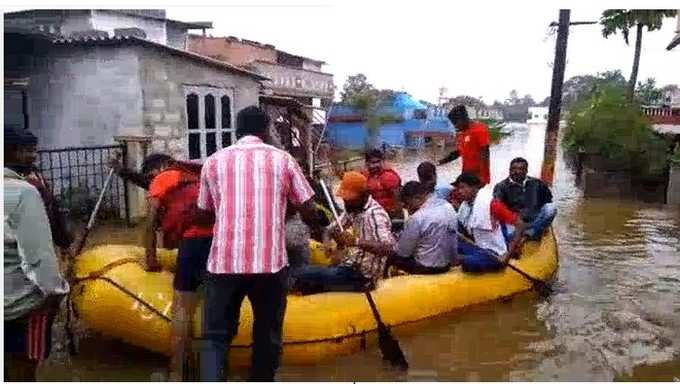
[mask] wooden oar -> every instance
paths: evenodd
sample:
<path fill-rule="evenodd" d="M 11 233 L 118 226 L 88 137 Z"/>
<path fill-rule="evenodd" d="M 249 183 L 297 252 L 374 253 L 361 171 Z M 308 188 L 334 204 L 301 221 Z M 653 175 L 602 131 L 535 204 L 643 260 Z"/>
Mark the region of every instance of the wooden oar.
<path fill-rule="evenodd" d="M 509 261 L 504 264 L 531 282 L 533 286 L 541 295 L 546 296 L 550 295 L 552 292 L 552 288 L 548 284 L 541 280 L 533 277 L 517 267 L 512 264 Z M 458 236 L 459 238 L 471 244 L 474 244 L 474 241 L 463 234 L 462 235 L 459 231 Z M 489 252 L 481 252 L 485 255 L 491 258 L 498 260 L 494 255 Z"/>
<path fill-rule="evenodd" d="M 405 370 L 408 370 L 408 363 L 398 341 L 394 337 L 391 333 L 389 328 L 384 324 L 370 292 L 368 290 L 364 292 L 378 327 L 378 337 L 379 347 L 383 356 L 383 359 L 389 361 L 392 366 Z M 344 231 L 341 221 L 333 205 L 327 188 L 323 180 L 320 181 L 321 185 L 332 209 L 332 212 L 340 230 Z"/>

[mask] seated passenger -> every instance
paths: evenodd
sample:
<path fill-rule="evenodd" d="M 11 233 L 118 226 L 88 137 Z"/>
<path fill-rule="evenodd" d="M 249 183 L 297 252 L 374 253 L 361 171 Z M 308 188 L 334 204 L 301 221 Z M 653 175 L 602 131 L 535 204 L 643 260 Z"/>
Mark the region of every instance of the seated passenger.
<path fill-rule="evenodd" d="M 363 173 L 367 180 L 368 189 L 373 199 L 385 209 L 392 219 L 399 219 L 403 218 L 402 208 L 399 203 L 399 193 L 401 185 L 401 179 L 397 172 L 385 166 L 384 153 L 376 148 L 366 153 L 365 157 L 366 165 L 366 169 Z"/>
<path fill-rule="evenodd" d="M 415 181 L 410 181 L 402 188 L 401 199 L 410 216 L 406 221 L 395 248 L 379 244 L 366 244 L 364 249 L 388 256 L 388 263 L 392 266 L 412 274 L 434 274 L 447 272 L 450 266 L 459 264 L 457 256 L 457 220 L 456 213 L 452 206 L 446 201 L 436 197 L 429 192 L 429 185 L 424 185 Z"/>
<path fill-rule="evenodd" d="M 542 180 L 528 176 L 528 162 L 523 158 L 519 157 L 512 160 L 510 164 L 509 177 L 496 185 L 494 189 L 494 197 L 500 200 L 513 211 L 519 214 L 522 220 L 528 224 L 525 234 L 529 239 L 538 240 L 551 224 L 557 212 L 550 189 Z M 510 237 L 514 229 L 509 227 L 507 232 Z"/>
<path fill-rule="evenodd" d="M 458 221 L 463 233 L 459 238 L 458 245 L 458 252 L 463 255 L 462 265 L 465 272 L 482 272 L 499 270 L 503 268 L 511 256 L 517 252 L 525 239 L 523 235 L 526 224 L 522 222 L 517 214 L 513 212 L 499 200 L 493 198 L 492 191 L 490 186 L 481 187 L 481 182 L 475 174 L 462 173 L 453 184 L 463 200 L 458 211 Z M 507 245 L 501 227 L 501 223 L 515 225 L 515 234 L 509 245 Z"/>
<path fill-rule="evenodd" d="M 437 178 L 436 168 L 434 164 L 430 162 L 422 162 L 417 168 L 417 172 L 420 183 L 427 186 L 432 193 L 437 197 L 443 200 L 448 200 L 453 189 L 451 185 L 447 183 L 438 183 Z"/>
<path fill-rule="evenodd" d="M 343 226 L 349 230 L 349 224 L 358 238 L 348 232 L 332 231 L 332 235 L 341 250 L 340 256 L 335 265 L 329 267 L 312 265 L 305 266 L 298 272 L 294 288 L 304 294 L 308 294 L 329 291 L 362 291 L 368 289 L 372 289 L 384 270 L 386 258 L 366 250 L 366 243 L 378 243 L 390 247 L 394 245 L 395 241 L 390 229 L 391 225 L 390 218 L 385 209 L 372 198 L 368 190 L 366 177 L 359 172 L 346 172 L 343 177 L 338 194 L 343 200 L 347 214 Z"/>

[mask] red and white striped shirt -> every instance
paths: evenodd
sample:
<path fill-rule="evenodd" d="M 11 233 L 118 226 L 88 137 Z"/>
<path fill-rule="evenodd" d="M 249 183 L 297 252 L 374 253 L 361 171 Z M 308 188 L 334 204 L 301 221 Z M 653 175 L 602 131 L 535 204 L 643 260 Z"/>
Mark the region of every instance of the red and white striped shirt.
<path fill-rule="evenodd" d="M 285 214 L 287 201 L 300 205 L 313 197 L 314 193 L 298 164 L 290 154 L 264 143 L 256 136 L 244 136 L 233 145 L 216 152 L 206 160 L 202 169 L 198 208 L 215 212 L 214 236 L 207 266 L 209 273 L 225 274 L 276 273 L 288 264 L 285 246 Z"/>

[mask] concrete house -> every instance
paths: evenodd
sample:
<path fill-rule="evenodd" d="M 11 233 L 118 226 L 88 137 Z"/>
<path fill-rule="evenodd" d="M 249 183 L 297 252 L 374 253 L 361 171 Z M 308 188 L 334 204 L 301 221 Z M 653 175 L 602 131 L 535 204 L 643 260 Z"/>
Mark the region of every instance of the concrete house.
<path fill-rule="evenodd" d="M 282 51 L 272 45 L 234 37 L 220 37 L 189 35 L 188 49 L 193 52 L 248 69 L 270 79 L 263 82 L 263 89 L 260 98 L 260 106 L 267 112 L 274 123 L 272 127 L 272 137 L 276 145 L 286 149 L 311 171 L 315 161 L 315 150 L 322 138 L 326 120 L 326 112 L 332 101 L 335 89 L 332 74 L 323 72 L 323 67 L 326 63 L 322 61 Z"/>
<path fill-rule="evenodd" d="M 235 114 L 244 107 L 259 104 L 261 82 L 269 78 L 249 70 L 186 50 L 189 30 L 210 28 L 210 23 L 187 23 L 166 19 L 163 10 L 37 10 L 5 14 L 5 123 L 30 129 L 39 137 L 41 149 L 98 146 L 123 142 L 129 146 L 130 165 L 138 166 L 143 155 L 151 151 L 164 152 L 179 158 L 198 161 L 234 141 Z"/>

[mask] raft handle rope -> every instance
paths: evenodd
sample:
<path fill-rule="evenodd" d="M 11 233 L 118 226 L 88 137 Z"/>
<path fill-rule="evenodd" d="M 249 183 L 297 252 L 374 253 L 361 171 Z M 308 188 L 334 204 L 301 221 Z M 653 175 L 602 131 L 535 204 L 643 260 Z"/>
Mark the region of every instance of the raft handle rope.
<path fill-rule="evenodd" d="M 90 273 L 87 276 L 73 279 L 71 290 L 73 290 L 75 286 L 89 280 L 102 280 L 110 284 L 118 289 L 125 294 L 132 298 L 167 322 L 171 322 L 171 319 L 157 309 L 151 304 L 142 299 L 126 288 L 110 278 L 102 275 L 104 275 L 113 269 L 119 266 L 130 263 L 137 263 L 139 259 L 133 258 L 123 258 L 110 263 L 98 270 Z M 71 355 L 75 355 L 75 336 L 71 324 L 72 312 L 77 318 L 78 316 L 73 305 L 71 291 L 67 294 L 66 311 L 66 319 L 64 327 Z"/>
<path fill-rule="evenodd" d="M 157 309 L 151 304 L 140 298 L 131 291 L 112 279 L 104 275 L 117 267 L 130 263 L 137 263 L 139 259 L 133 258 L 123 258 L 125 259 L 120 259 L 106 265 L 100 269 L 90 273 L 84 277 L 74 279 L 74 285 L 80 284 L 89 280 L 102 280 L 112 285 L 128 296 L 135 300 L 167 322 L 171 322 L 170 318 Z"/>

